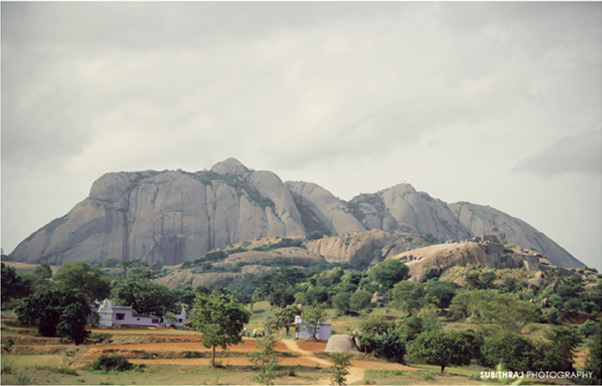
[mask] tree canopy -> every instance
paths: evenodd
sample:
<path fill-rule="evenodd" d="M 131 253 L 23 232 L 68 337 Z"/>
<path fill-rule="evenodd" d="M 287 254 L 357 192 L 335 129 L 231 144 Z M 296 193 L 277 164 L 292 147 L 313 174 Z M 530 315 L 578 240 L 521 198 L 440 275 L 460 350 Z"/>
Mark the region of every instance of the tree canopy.
<path fill-rule="evenodd" d="M 380 283 L 384 290 L 387 291 L 392 288 L 396 283 L 409 278 L 409 268 L 401 261 L 394 259 L 387 259 L 373 267 L 369 272 L 370 278 L 379 283 Z"/>
<path fill-rule="evenodd" d="M 406 281 L 401 281 L 395 285 L 391 292 L 392 302 L 393 306 L 412 315 L 423 307 L 426 301 L 425 298 L 426 292 L 423 284 L 418 282 Z"/>
<path fill-rule="evenodd" d="M 421 360 L 428 364 L 436 365 L 440 366 L 442 374 L 445 369 L 448 365 L 465 366 L 470 365 L 471 354 L 468 343 L 464 337 L 459 332 L 451 331 L 434 330 L 419 334 L 416 339 L 408 343 L 408 352 L 411 357 Z"/>
<path fill-rule="evenodd" d="M 203 345 L 208 348 L 212 348 L 212 366 L 215 366 L 215 350 L 218 345 L 225 350 L 228 345 L 239 344 L 242 340 L 242 334 L 244 327 L 250 320 L 250 314 L 239 301 L 232 296 L 213 291 L 210 295 L 198 294 L 195 300 L 192 321 L 196 330 L 202 334 Z"/>
<path fill-rule="evenodd" d="M 83 261 L 78 261 L 73 263 L 64 263 L 59 269 L 52 279 L 59 287 L 69 289 L 77 289 L 86 297 L 89 303 L 96 301 L 101 301 L 109 297 L 111 289 L 111 283 L 109 279 L 100 268 L 98 264 L 91 265 Z"/>
<path fill-rule="evenodd" d="M 75 344 L 79 344 L 83 342 L 88 333 L 85 329 L 87 322 L 87 318 L 91 310 L 86 298 L 80 291 L 60 288 L 49 290 L 43 293 L 36 293 L 29 296 L 23 300 L 22 304 L 15 309 L 20 323 L 37 326 L 41 335 L 46 336 L 54 336 L 58 333 L 64 335 L 73 340 Z"/>
<path fill-rule="evenodd" d="M 148 314 L 163 315 L 164 311 L 169 310 L 175 310 L 175 293 L 162 284 L 157 284 L 148 279 L 137 276 L 129 277 L 125 280 L 118 283 L 113 289 L 111 293 L 111 297 L 117 300 L 120 305 L 130 306 L 137 312 L 143 314 Z"/>

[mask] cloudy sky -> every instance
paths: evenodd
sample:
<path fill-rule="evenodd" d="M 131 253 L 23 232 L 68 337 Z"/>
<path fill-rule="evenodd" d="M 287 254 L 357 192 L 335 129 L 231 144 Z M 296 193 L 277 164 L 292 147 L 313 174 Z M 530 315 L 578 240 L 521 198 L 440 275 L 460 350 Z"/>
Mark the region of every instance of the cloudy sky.
<path fill-rule="evenodd" d="M 233 156 L 252 169 L 276 172 L 282 180 L 314 181 L 346 201 L 359 193 L 370 193 L 404 182 L 446 202 L 466 201 L 493 207 L 530 223 L 586 264 L 602 269 L 602 35 L 602 3 L 71 3 L 2 3 L 2 248 L 9 254 L 22 240 L 53 219 L 62 216 L 88 195 L 91 184 L 105 172 L 167 169 L 202 170 Z"/>

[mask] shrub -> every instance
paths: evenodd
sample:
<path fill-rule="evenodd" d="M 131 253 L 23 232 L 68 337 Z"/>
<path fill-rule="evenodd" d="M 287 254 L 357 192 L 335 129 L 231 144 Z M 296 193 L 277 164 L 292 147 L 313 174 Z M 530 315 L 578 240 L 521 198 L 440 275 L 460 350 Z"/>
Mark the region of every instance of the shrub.
<path fill-rule="evenodd" d="M 129 362 L 125 356 L 121 355 L 111 355 L 109 356 L 102 354 L 91 365 L 93 370 L 98 370 L 106 372 L 113 371 L 127 371 L 132 369 L 135 366 Z"/>
<path fill-rule="evenodd" d="M 579 332 L 583 337 L 587 338 L 593 335 L 597 332 L 599 328 L 598 324 L 591 320 L 587 320 L 586 322 L 582 324 L 579 328 Z"/>
<path fill-rule="evenodd" d="M 423 380 L 427 381 L 432 380 L 435 378 L 433 373 L 429 371 L 427 371 L 423 373 Z"/>
<path fill-rule="evenodd" d="M 507 331 L 502 331 L 485 340 L 485 342 L 481 348 L 481 357 L 477 359 L 478 364 L 485 367 L 494 368 L 502 361 L 510 371 L 528 371 L 533 368 L 534 360 L 538 357 L 535 348 L 532 342 L 516 333 Z"/>
<path fill-rule="evenodd" d="M 13 374 L 13 373 L 15 370 L 15 368 L 12 361 L 3 361 L 1 367 L 1 374 Z"/>
<path fill-rule="evenodd" d="M 320 239 L 324 237 L 324 232 L 320 231 L 311 231 L 306 234 L 306 240 L 313 240 Z"/>

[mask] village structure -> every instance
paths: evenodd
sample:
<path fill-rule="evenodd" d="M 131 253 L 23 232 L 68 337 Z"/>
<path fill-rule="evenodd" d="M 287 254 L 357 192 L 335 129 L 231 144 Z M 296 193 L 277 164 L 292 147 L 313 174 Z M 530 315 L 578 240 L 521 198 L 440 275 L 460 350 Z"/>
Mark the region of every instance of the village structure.
<path fill-rule="evenodd" d="M 118 306 L 112 305 L 111 301 L 106 299 L 98 306 L 94 305 L 92 308 L 91 323 L 96 319 L 95 314 L 98 315 L 97 324 L 101 326 L 111 327 L 116 325 L 139 326 L 156 327 L 161 324 L 165 324 L 167 322 L 160 316 L 150 315 L 134 314 L 132 307 L 126 306 Z M 177 320 L 173 325 L 180 326 L 186 319 L 186 311 L 183 306 L 180 313 L 176 315 Z"/>
<path fill-rule="evenodd" d="M 314 327 L 314 325 L 307 321 L 303 321 L 300 316 L 295 316 L 295 322 L 291 325 L 295 325 L 295 339 L 307 339 L 312 338 L 312 334 Z M 331 321 L 327 322 L 323 322 L 319 321 L 316 336 L 317 339 L 329 339 L 331 335 L 332 323 Z"/>

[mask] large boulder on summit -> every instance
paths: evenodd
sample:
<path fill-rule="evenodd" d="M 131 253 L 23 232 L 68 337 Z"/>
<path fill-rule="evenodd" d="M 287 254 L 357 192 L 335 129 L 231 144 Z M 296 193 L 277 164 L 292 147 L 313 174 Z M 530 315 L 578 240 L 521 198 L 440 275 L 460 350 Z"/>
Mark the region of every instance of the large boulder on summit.
<path fill-rule="evenodd" d="M 332 335 L 329 339 L 326 347 L 324 351 L 327 352 L 357 353 L 360 352 L 356 345 L 353 337 L 349 335 Z"/>

